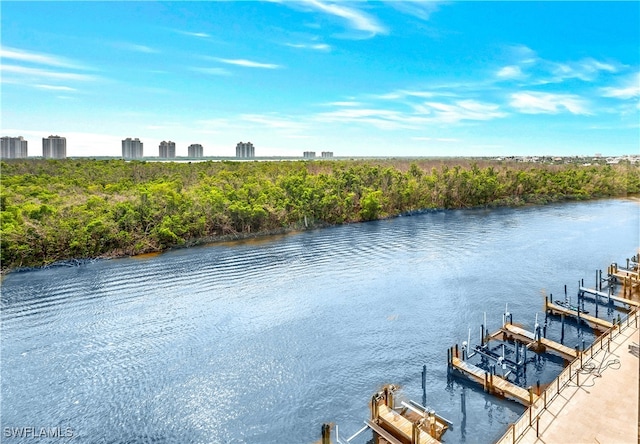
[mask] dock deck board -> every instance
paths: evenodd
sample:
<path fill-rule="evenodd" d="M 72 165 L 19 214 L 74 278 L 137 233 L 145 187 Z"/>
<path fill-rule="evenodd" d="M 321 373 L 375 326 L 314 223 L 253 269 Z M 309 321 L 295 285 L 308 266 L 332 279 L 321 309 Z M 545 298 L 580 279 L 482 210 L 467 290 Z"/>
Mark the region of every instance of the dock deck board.
<path fill-rule="evenodd" d="M 403 438 L 411 441 L 413 429 L 413 423 L 403 416 L 394 410 L 390 409 L 387 405 L 383 404 L 378 407 L 378 419 L 391 426 L 396 431 L 403 435 Z M 426 432 L 422 431 L 420 434 L 419 444 L 438 444 L 441 443 Z"/>
<path fill-rule="evenodd" d="M 634 301 L 627 298 L 612 295 L 593 289 L 584 287 L 580 287 L 578 290 L 589 294 L 596 295 L 603 298 L 609 298 L 614 301 L 626 304 L 630 306 L 636 307 L 640 307 L 640 302 Z"/>
<path fill-rule="evenodd" d="M 593 327 L 599 330 L 604 331 L 612 327 L 613 325 L 611 322 L 592 316 L 582 313 L 580 313 L 579 317 Z M 545 310 L 553 314 L 563 314 L 577 318 L 578 314 L 576 311 L 547 302 Z"/>
<path fill-rule="evenodd" d="M 517 401 L 526 406 L 530 406 L 530 396 L 529 391 L 506 380 L 497 375 L 493 375 L 493 391 L 503 396 Z M 474 365 L 464 361 L 454 356 L 451 361 L 451 365 L 456 369 L 461 372 L 474 381 L 484 386 L 485 376 L 486 372 L 480 368 Z M 534 403 L 537 397 L 534 393 L 533 397 Z"/>
<path fill-rule="evenodd" d="M 531 344 L 537 343 L 534 338 L 534 333 L 528 331 L 522 328 L 512 324 L 505 324 L 497 333 L 501 332 L 510 337 L 524 343 Z M 567 360 L 571 361 L 578 356 L 577 352 L 573 349 L 564 345 L 543 337 L 540 340 L 540 344 L 544 346 L 548 350 L 555 352 Z"/>

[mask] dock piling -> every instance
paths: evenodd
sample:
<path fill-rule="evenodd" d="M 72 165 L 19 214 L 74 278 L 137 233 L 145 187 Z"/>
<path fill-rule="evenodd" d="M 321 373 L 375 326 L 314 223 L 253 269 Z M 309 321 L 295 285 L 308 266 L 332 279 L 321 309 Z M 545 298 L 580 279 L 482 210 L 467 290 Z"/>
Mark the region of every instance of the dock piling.
<path fill-rule="evenodd" d="M 324 423 L 321 428 L 322 444 L 331 444 L 331 428 L 330 424 Z"/>

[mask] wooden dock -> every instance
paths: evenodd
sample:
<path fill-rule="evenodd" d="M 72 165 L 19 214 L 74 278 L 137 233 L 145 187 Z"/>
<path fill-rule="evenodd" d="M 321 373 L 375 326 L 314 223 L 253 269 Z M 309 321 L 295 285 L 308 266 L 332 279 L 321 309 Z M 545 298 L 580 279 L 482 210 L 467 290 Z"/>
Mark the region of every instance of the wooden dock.
<path fill-rule="evenodd" d="M 541 337 L 536 341 L 534 333 L 512 324 L 508 323 L 495 333 L 491 335 L 491 338 L 498 339 L 501 335 L 503 341 L 510 340 L 510 341 L 515 340 L 527 344 L 528 348 L 532 349 L 537 352 L 552 351 L 569 361 L 573 361 L 578 355 L 576 350 L 546 338 Z"/>
<path fill-rule="evenodd" d="M 549 302 L 547 297 L 545 299 L 545 312 L 551 314 L 570 316 L 582 320 L 595 329 L 603 332 L 609 329 L 613 326 L 613 323 L 605 320 L 569 309 Z"/>
<path fill-rule="evenodd" d="M 600 297 L 608 300 L 609 299 L 613 301 L 625 304 L 634 307 L 640 307 L 640 302 L 639 302 L 622 297 L 610 295 L 604 292 L 598 291 L 597 290 L 581 286 L 578 291 Z"/>
<path fill-rule="evenodd" d="M 617 264 L 615 263 L 609 266 L 607 271 L 609 276 L 615 278 L 626 287 L 629 287 L 630 290 L 636 287 L 640 287 L 640 270 L 636 269 L 627 269 L 619 268 Z"/>
<path fill-rule="evenodd" d="M 492 375 L 484 370 L 474 365 L 462 360 L 452 355 L 450 363 L 451 367 L 473 381 L 482 385 L 487 392 L 501 396 L 518 402 L 526 406 L 530 405 L 539 398 L 530 390 L 527 390 L 508 381 L 497 375 Z"/>
<path fill-rule="evenodd" d="M 368 425 L 377 433 L 387 440 L 391 438 L 401 443 L 430 444 L 439 444 L 440 442 L 426 432 L 421 430 L 417 423 L 411 421 L 397 411 L 382 403 L 378 408 L 378 418 L 370 420 Z M 391 436 L 386 437 L 387 434 Z"/>

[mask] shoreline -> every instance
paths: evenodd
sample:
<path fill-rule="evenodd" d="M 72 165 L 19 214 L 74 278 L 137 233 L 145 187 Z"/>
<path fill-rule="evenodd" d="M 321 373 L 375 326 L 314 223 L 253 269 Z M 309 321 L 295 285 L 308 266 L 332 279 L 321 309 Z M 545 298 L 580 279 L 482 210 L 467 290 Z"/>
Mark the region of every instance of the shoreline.
<path fill-rule="evenodd" d="M 395 215 L 377 218 L 371 221 L 359 221 L 345 222 L 341 224 L 332 224 L 321 222 L 313 222 L 306 226 L 294 226 L 251 233 L 230 233 L 218 236 L 211 236 L 189 240 L 181 245 L 175 245 L 162 250 L 146 251 L 135 255 L 113 252 L 91 258 L 72 258 L 59 260 L 46 265 L 11 268 L 0 270 L 0 280 L 12 273 L 20 273 L 60 267 L 75 267 L 98 261 L 105 260 L 141 257 L 147 255 L 159 255 L 174 250 L 238 241 L 254 239 L 262 239 L 282 235 L 288 235 L 294 233 L 345 225 L 392 219 L 399 217 L 408 217 L 444 211 L 481 209 L 520 208 L 542 206 L 557 203 L 563 203 L 618 199 L 624 199 L 640 203 L 640 195 L 632 195 L 630 196 L 608 197 L 601 197 L 586 199 L 577 199 L 564 196 L 558 199 L 542 200 L 538 202 L 528 202 L 524 201 L 513 204 L 502 204 L 498 203 L 481 206 L 458 208 L 431 208 L 408 211 Z"/>

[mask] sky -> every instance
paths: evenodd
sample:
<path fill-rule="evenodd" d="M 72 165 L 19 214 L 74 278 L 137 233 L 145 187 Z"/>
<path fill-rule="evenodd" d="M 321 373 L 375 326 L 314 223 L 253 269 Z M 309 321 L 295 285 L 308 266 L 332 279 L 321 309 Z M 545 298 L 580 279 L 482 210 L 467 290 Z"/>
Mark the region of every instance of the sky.
<path fill-rule="evenodd" d="M 140 137 L 146 156 L 158 156 L 159 141 L 175 140 L 177 156 L 186 156 L 188 144 L 202 143 L 205 156 L 234 156 L 237 142 L 252 141 L 257 156 L 302 156 L 303 151 L 332 151 L 335 156 L 438 156 L 613 155 L 640 154 L 640 2 L 408 1 L 196 1 L 152 2 L 114 1 L 0 2 L 1 136 L 23 136 L 28 140 L 30 157 L 42 155 L 42 138 L 52 135 L 66 136 L 68 156 L 121 156 L 121 139 Z"/>

